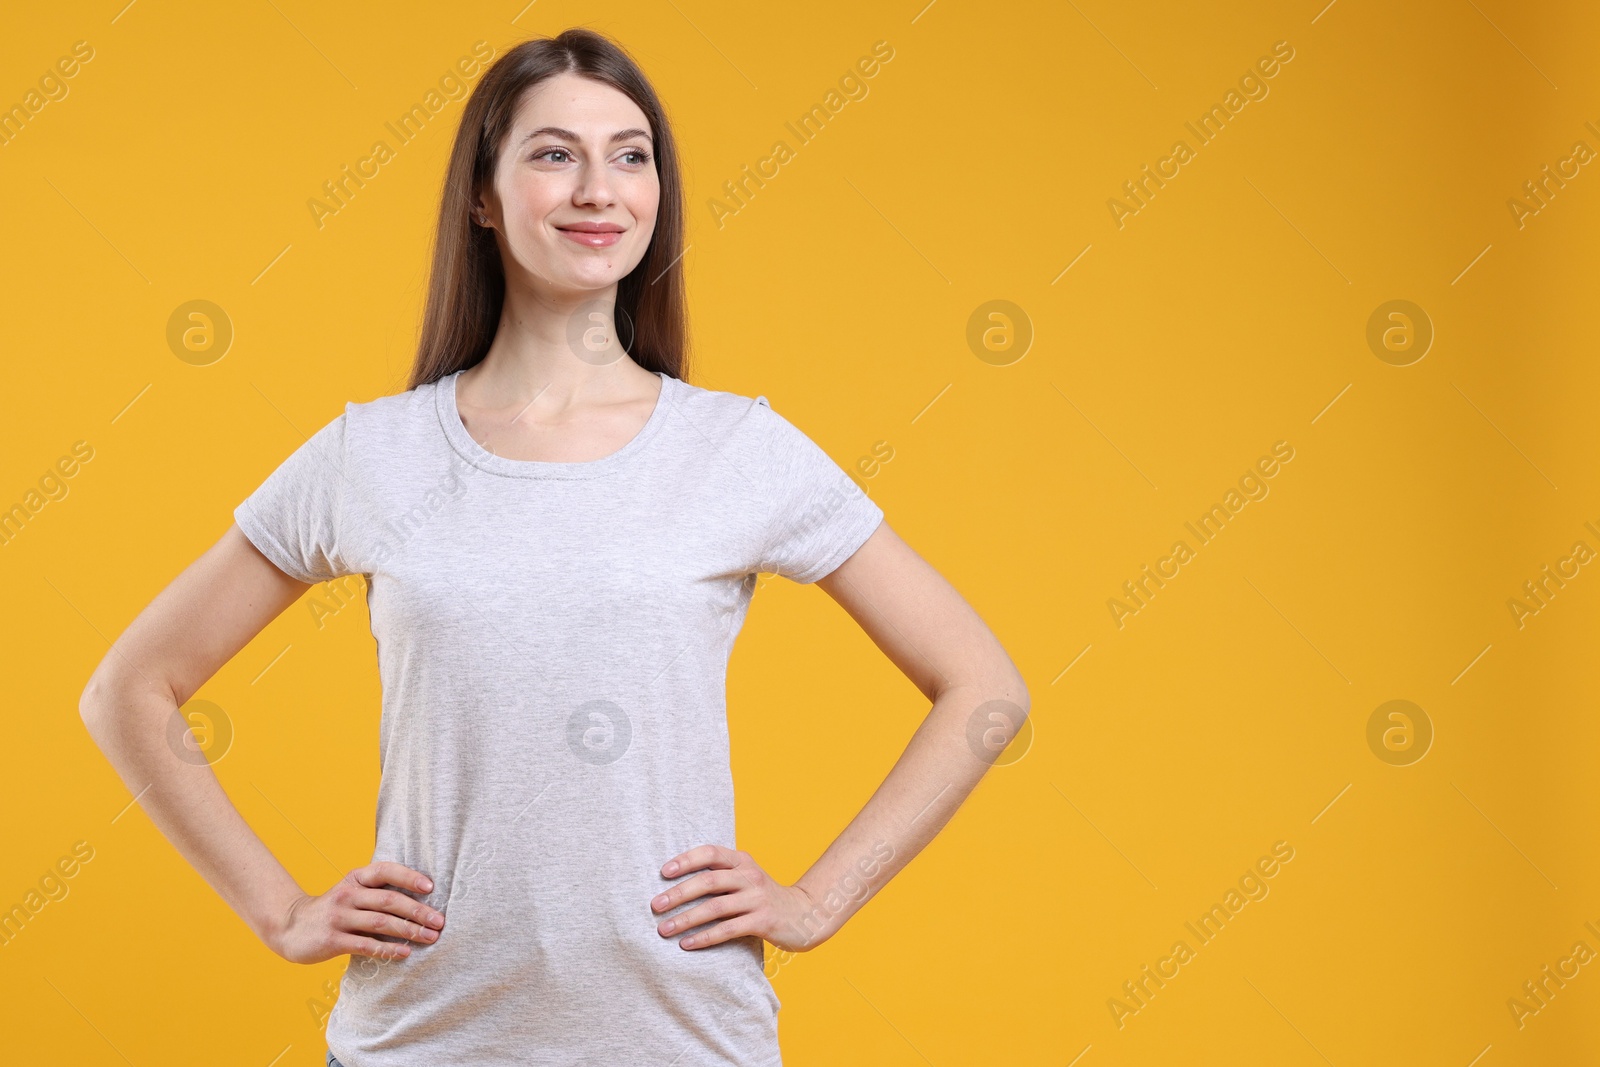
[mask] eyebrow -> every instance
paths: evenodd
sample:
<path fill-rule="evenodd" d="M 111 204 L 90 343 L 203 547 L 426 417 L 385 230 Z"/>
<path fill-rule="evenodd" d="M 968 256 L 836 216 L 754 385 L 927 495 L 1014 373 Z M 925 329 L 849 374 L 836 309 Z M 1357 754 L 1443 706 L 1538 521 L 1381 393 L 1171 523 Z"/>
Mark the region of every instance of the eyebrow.
<path fill-rule="evenodd" d="M 522 140 L 523 144 L 545 133 L 560 139 L 578 143 L 581 139 L 578 134 L 568 129 L 551 126 L 544 126 L 529 132 Z M 637 128 L 630 128 L 614 132 L 606 143 L 611 144 L 629 140 L 640 139 L 652 141 L 648 131 Z"/>

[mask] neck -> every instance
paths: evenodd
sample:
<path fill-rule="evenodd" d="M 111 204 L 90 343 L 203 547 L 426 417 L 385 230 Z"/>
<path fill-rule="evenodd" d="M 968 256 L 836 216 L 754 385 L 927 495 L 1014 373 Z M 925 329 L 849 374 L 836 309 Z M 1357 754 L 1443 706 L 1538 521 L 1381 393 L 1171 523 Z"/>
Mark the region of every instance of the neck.
<path fill-rule="evenodd" d="M 625 352 L 617 334 L 614 314 L 616 285 L 606 290 L 557 295 L 509 287 L 494 339 L 482 362 L 462 373 L 457 389 L 470 394 L 469 403 L 491 408 L 538 399 L 541 409 L 560 410 L 576 404 L 616 402 L 654 388 L 654 375 L 642 368 Z"/>

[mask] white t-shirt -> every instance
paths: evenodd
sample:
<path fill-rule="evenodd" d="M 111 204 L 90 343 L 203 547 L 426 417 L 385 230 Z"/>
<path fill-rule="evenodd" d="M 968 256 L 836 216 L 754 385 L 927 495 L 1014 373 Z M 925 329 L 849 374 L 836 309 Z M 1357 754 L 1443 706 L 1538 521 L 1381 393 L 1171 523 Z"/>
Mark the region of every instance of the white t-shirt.
<path fill-rule="evenodd" d="M 393 860 L 429 875 L 436 888 L 422 899 L 447 915 L 440 939 L 392 962 L 352 955 L 327 1030 L 328 1046 L 345 1067 L 509 1067 L 523 1064 L 688 1067 L 779 1063 L 776 996 L 763 972 L 762 940 L 754 935 L 691 951 L 655 928 L 700 900 L 657 915 L 649 900 L 696 871 L 662 879 L 666 859 L 704 842 L 736 848 L 725 704 L 726 665 L 760 571 L 814 583 L 849 557 L 879 525 L 884 513 L 816 444 L 759 398 L 700 388 L 666 375 L 650 420 L 622 449 L 592 462 L 523 461 L 492 455 L 468 434 L 455 405 L 456 372 L 423 387 L 347 407 L 287 458 L 233 513 L 239 528 L 281 570 L 304 582 L 364 574 L 382 689 L 375 860 Z"/>

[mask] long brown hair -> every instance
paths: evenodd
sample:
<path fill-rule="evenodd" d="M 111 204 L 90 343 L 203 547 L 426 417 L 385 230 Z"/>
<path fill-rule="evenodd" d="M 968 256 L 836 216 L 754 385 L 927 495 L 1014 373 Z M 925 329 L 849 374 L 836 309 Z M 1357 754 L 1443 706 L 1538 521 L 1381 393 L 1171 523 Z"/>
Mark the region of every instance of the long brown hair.
<path fill-rule="evenodd" d="M 660 192 L 659 207 L 651 242 L 639 265 L 618 283 L 615 320 L 619 340 L 638 365 L 682 380 L 687 373 L 686 296 L 682 265 L 685 218 L 678 153 L 666 112 L 643 72 L 621 46 L 595 31 L 573 27 L 552 38 L 536 38 L 519 43 L 489 66 L 467 101 L 453 145 L 442 192 L 422 329 L 408 387 L 413 389 L 482 361 L 495 335 L 504 302 L 505 279 L 494 230 L 471 223 L 475 194 L 490 184 L 516 108 L 526 92 L 554 75 L 572 72 L 608 85 L 630 97 L 646 116 L 651 131 Z"/>

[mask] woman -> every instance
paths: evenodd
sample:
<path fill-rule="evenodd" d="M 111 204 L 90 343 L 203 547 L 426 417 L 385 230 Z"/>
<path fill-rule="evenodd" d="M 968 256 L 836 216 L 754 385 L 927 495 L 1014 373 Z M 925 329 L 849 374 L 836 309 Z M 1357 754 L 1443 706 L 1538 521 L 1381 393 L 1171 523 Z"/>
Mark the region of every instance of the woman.
<path fill-rule="evenodd" d="M 1029 701 L 1022 679 L 988 628 L 952 588 L 884 523 L 882 510 L 816 445 L 760 398 L 702 389 L 684 381 L 682 188 L 671 127 L 649 83 L 622 50 L 600 35 L 577 29 L 517 46 L 485 72 L 466 106 L 446 178 L 419 354 L 406 392 L 344 407 L 234 510 L 235 525 L 140 614 L 96 671 L 82 698 L 83 719 L 153 820 L 271 949 L 294 963 L 351 955 L 327 1030 L 328 1062 L 360 1067 L 544 1064 L 777 1064 L 776 997 L 763 971 L 763 941 L 797 952 L 823 943 L 942 828 L 1021 724 Z M 381 778 L 373 859 L 318 895 L 305 892 L 242 821 L 207 764 L 175 759 L 162 739 L 174 714 L 216 670 L 315 582 L 364 574 L 382 681 Z M 881 788 L 821 858 L 792 886 L 775 881 L 735 843 L 724 695 L 727 659 L 761 571 L 822 586 L 929 699 L 933 707 Z"/>

